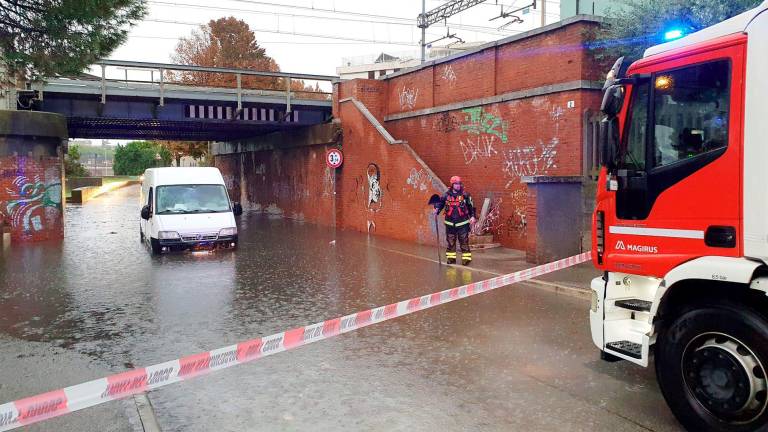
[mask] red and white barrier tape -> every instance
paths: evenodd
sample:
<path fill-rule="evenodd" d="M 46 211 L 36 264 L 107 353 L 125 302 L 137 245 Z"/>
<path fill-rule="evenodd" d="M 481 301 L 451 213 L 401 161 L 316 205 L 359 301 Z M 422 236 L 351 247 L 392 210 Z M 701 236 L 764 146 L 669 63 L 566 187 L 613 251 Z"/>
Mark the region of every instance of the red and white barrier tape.
<path fill-rule="evenodd" d="M 581 254 L 521 271 L 359 312 L 213 350 L 122 373 L 7 403 L 0 405 L 0 431 L 6 431 L 146 391 L 285 351 L 388 320 L 546 274 L 588 261 L 590 257 L 590 251 Z"/>

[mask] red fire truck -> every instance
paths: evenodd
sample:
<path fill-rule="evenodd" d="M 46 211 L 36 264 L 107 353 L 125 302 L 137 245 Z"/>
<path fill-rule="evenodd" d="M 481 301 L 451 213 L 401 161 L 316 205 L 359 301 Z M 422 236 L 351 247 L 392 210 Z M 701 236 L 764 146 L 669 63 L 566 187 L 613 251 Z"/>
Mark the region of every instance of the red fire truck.
<path fill-rule="evenodd" d="M 648 49 L 643 58 L 628 66 L 620 58 L 609 73 L 602 108 L 606 116 L 601 125 L 602 168 L 597 187 L 596 208 L 593 218 L 593 262 L 604 274 L 592 282 L 591 329 L 593 340 L 606 360 L 623 359 L 647 367 L 653 352 L 657 377 L 665 399 L 680 422 L 691 431 L 741 431 L 768 430 L 768 116 L 768 0 L 759 7 L 701 31 Z"/>

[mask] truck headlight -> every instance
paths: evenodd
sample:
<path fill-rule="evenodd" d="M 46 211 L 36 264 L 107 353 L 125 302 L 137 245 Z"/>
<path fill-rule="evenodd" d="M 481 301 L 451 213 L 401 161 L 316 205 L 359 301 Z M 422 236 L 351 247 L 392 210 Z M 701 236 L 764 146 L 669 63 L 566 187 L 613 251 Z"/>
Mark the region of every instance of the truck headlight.
<path fill-rule="evenodd" d="M 237 235 L 237 228 L 235 227 L 232 227 L 228 228 L 224 228 L 220 230 L 219 235 L 220 237 L 225 236 L 232 236 Z"/>
<path fill-rule="evenodd" d="M 179 233 L 175 231 L 159 231 L 158 234 L 158 239 L 162 240 L 166 240 L 179 239 L 180 237 Z"/>

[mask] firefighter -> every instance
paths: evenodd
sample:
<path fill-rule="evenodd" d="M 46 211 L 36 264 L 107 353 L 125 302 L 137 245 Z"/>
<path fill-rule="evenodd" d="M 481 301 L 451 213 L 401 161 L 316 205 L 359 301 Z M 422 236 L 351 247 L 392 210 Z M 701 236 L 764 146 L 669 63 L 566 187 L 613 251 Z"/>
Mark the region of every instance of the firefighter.
<path fill-rule="evenodd" d="M 470 194 L 465 191 L 463 187 L 462 180 L 459 176 L 453 176 L 450 180 L 451 185 L 449 190 L 441 197 L 440 202 L 436 205 L 435 214 L 439 214 L 443 209 L 445 213 L 446 236 L 448 245 L 446 253 L 446 260 L 448 264 L 455 264 L 457 259 L 456 242 L 458 238 L 462 255 L 461 258 L 462 265 L 468 265 L 472 259 L 469 243 L 469 237 L 470 227 L 475 224 L 476 218 L 475 208 Z"/>

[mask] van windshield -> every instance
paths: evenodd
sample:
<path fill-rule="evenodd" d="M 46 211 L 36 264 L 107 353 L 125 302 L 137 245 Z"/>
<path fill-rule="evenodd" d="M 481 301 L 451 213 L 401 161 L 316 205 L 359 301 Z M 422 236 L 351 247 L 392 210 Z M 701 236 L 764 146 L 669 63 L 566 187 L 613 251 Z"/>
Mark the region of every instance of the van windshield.
<path fill-rule="evenodd" d="M 229 200 L 225 189 L 223 185 L 169 185 L 156 187 L 156 214 L 175 214 L 206 213 L 227 212 L 231 211 Z"/>

